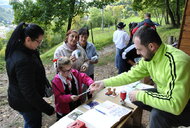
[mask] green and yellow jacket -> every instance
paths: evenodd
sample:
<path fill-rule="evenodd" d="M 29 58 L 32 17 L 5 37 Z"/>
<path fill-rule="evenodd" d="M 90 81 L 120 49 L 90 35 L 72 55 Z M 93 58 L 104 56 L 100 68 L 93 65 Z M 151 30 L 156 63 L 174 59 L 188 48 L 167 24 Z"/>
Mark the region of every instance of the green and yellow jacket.
<path fill-rule="evenodd" d="M 190 56 L 189 56 L 182 51 L 171 46 L 165 44 L 161 44 L 161 45 L 155 54 L 151 61 L 144 61 L 144 59 L 143 59 L 134 67 L 128 72 L 123 73 L 117 76 L 113 77 L 103 80 L 106 87 L 107 86 L 119 86 L 128 84 L 139 80 L 147 76 L 150 76 L 157 86 L 157 92 L 144 91 L 140 91 L 136 96 L 137 100 L 142 102 L 145 104 L 157 109 L 165 111 L 173 114 L 178 115 L 182 112 L 188 102 L 190 98 Z"/>

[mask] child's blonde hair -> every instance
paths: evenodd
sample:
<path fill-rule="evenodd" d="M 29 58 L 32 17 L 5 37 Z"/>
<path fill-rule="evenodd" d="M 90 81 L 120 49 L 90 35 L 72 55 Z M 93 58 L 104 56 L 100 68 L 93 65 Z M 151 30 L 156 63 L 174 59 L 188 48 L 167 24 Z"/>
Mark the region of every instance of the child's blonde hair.
<path fill-rule="evenodd" d="M 58 70 L 62 70 L 65 65 L 72 65 L 72 61 L 67 57 L 65 56 L 61 56 L 63 57 L 58 58 L 57 63 L 57 68 Z"/>

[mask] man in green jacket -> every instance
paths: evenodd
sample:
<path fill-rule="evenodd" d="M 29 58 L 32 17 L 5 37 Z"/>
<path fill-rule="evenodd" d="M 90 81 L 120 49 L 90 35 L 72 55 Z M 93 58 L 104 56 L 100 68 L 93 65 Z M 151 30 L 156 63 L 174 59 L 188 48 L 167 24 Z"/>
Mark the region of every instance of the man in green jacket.
<path fill-rule="evenodd" d="M 125 85 L 142 79 L 145 77 L 150 76 L 156 85 L 156 89 L 146 90 L 136 90 L 129 93 L 129 97 L 132 102 L 142 108 L 150 111 L 150 128 L 169 128 L 173 126 L 190 126 L 190 91 L 190 57 L 182 51 L 171 46 L 165 44 L 161 41 L 160 37 L 156 31 L 151 28 L 146 26 L 142 26 L 134 35 L 133 39 L 137 53 L 143 57 L 139 63 L 129 71 L 121 74 L 120 75 L 96 82 L 90 86 L 91 90 L 98 90 L 104 87 Z"/>

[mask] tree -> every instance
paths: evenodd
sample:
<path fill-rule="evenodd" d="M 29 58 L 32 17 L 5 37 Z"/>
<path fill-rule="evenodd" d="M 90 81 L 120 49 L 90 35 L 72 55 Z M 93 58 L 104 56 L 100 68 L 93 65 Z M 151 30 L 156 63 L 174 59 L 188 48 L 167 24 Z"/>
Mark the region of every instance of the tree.
<path fill-rule="evenodd" d="M 66 22 L 67 24 L 67 30 L 69 30 L 70 29 L 72 24 L 72 20 L 75 16 L 80 15 L 86 12 L 88 7 L 95 6 L 100 8 L 104 5 L 106 5 L 110 3 L 110 2 L 114 2 L 113 0 L 101 1 L 94 0 L 94 1 L 87 3 L 86 0 L 40 0 L 36 0 L 36 2 L 34 2 L 31 0 L 25 0 L 22 2 L 12 2 L 13 7 L 15 14 L 15 18 L 14 22 L 18 24 L 18 23 L 22 21 L 31 22 L 37 23 L 44 26 L 46 28 L 54 22 L 55 24 L 55 31 L 59 31 L 62 25 L 63 26 Z"/>
<path fill-rule="evenodd" d="M 154 1 L 146 0 L 134 0 L 133 4 L 132 5 L 134 10 L 139 11 L 144 11 L 148 9 L 151 10 L 150 12 L 154 14 L 155 12 L 155 8 L 160 9 L 161 14 L 160 15 L 156 14 L 156 15 L 160 17 L 161 15 L 162 17 L 165 11 L 166 16 L 165 16 L 166 18 L 165 19 L 166 23 L 169 23 L 169 20 L 167 18 L 168 15 L 170 19 L 173 27 L 179 27 L 180 23 L 180 18 L 182 15 L 184 7 L 184 1 L 174 0 L 158 0 Z"/>

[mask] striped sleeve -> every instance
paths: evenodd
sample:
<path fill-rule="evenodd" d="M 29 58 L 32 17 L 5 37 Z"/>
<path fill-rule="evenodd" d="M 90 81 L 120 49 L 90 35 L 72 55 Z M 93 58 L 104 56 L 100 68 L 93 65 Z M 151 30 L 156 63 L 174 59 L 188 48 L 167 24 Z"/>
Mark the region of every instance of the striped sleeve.
<path fill-rule="evenodd" d="M 164 65 L 164 62 L 160 67 L 165 69 L 165 71 L 159 73 L 159 76 L 153 76 L 158 78 L 159 77 L 163 78 L 162 81 L 157 82 L 157 88 L 158 92 L 143 91 L 139 92 L 137 96 L 137 100 L 141 101 L 145 104 L 149 105 L 153 107 L 173 114 L 178 115 L 182 112 L 186 105 L 189 100 L 190 94 L 190 85 L 189 87 L 190 79 L 190 74 L 189 72 L 190 68 L 189 63 L 189 59 L 184 57 L 185 58 L 174 58 L 174 57 L 170 52 L 166 52 L 165 55 L 168 64 Z M 159 71 L 159 70 L 154 69 L 157 70 L 153 72 Z"/>

